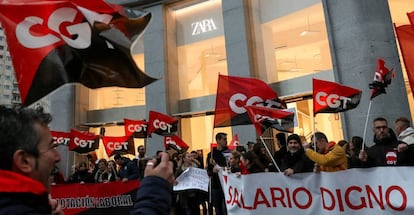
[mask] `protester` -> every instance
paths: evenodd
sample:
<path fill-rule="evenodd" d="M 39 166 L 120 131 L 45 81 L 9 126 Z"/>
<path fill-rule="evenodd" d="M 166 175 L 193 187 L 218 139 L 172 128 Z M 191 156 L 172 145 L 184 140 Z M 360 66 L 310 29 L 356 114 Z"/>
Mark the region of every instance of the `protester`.
<path fill-rule="evenodd" d="M 254 173 L 265 172 L 265 167 L 260 161 L 257 155 L 252 151 L 249 151 L 244 154 L 241 154 L 241 164 L 243 165 L 240 165 L 241 170 L 241 174 L 249 174 Z"/>
<path fill-rule="evenodd" d="M 141 145 L 137 147 L 138 155 L 134 160 L 134 161 L 138 167 L 140 175 L 139 179 L 140 177 L 141 181 L 144 176 L 144 173 L 146 165 L 146 163 L 149 159 L 150 158 L 146 157 L 146 150 L 144 145 Z"/>
<path fill-rule="evenodd" d="M 414 129 L 410 126 L 410 122 L 407 118 L 403 117 L 402 117 L 395 119 L 395 130 L 397 137 L 398 135 L 398 140 L 402 141 L 407 144 L 410 145 L 414 144 Z"/>
<path fill-rule="evenodd" d="M 199 206 L 201 202 L 200 201 L 200 196 L 197 190 L 193 190 L 189 189 L 191 190 L 186 190 L 177 192 L 177 198 L 178 200 L 176 205 L 177 209 L 177 214 L 194 215 L 198 215 L 200 214 L 200 210 Z M 191 167 L 195 168 L 199 168 L 199 165 L 195 162 L 194 161 L 192 156 L 189 152 L 185 152 L 184 154 L 183 152 L 183 158 L 175 172 L 175 178 L 177 178 L 182 174 L 188 169 Z"/>
<path fill-rule="evenodd" d="M 230 172 L 233 173 L 241 173 L 240 163 L 241 153 L 239 151 L 235 150 L 231 152 L 229 163 Z"/>
<path fill-rule="evenodd" d="M 116 169 L 116 165 L 115 161 L 111 160 L 109 160 L 108 163 L 108 181 L 116 181 L 120 180 L 120 179 L 119 175 Z"/>
<path fill-rule="evenodd" d="M 287 153 L 287 146 L 286 137 L 285 133 L 279 133 L 275 135 L 276 139 L 276 142 L 278 146 L 278 150 L 274 153 L 274 159 L 279 167 L 283 158 Z"/>
<path fill-rule="evenodd" d="M 215 207 L 216 215 L 220 215 L 227 214 L 225 203 L 224 194 L 220 182 L 218 174 L 220 168 L 225 167 L 227 162 L 225 156 L 230 155 L 230 152 L 227 147 L 227 134 L 221 132 L 216 134 L 215 138 L 217 142 L 217 148 L 214 148 L 207 156 L 207 164 L 208 162 L 207 171 L 208 174 L 211 178 L 211 198 L 213 206 Z"/>
<path fill-rule="evenodd" d="M 129 158 L 121 156 L 120 154 L 116 154 L 114 157 L 115 162 L 119 165 L 119 175 L 123 183 L 124 182 L 131 180 L 135 180 L 139 178 L 139 170 L 136 164 L 137 163 L 132 162 Z"/>
<path fill-rule="evenodd" d="M 410 162 L 407 153 L 408 146 L 407 144 L 397 140 L 397 138 L 393 130 L 388 127 L 387 119 L 380 117 L 373 120 L 374 142 L 375 144 L 365 150 L 361 150 L 358 157 L 361 160 L 364 167 L 387 166 L 395 166 L 406 165 Z"/>
<path fill-rule="evenodd" d="M 363 145 L 363 138 L 358 136 L 353 136 L 347 146 L 348 160 L 348 168 L 356 168 L 363 167 L 363 165 L 361 161 L 358 157 Z M 366 147 L 363 149 L 366 150 Z"/>
<path fill-rule="evenodd" d="M 172 185 L 174 181 L 173 169 L 173 164 L 169 160 L 169 155 L 165 152 L 160 153 L 161 161 L 157 166 L 157 160 L 153 159 L 147 162 L 147 165 L 145 169 L 144 177 L 141 183 L 140 187 L 137 192 L 137 201 L 134 205 L 131 211 L 130 215 L 168 215 L 170 211 L 172 199 Z"/>
<path fill-rule="evenodd" d="M 56 149 L 57 143 L 53 141 L 48 125 L 52 119 L 50 114 L 44 113 L 42 108 L 34 109 L 25 108 L 23 109 L 12 109 L 4 106 L 0 106 L 0 191 L 0 214 L 11 214 L 15 215 L 24 214 L 63 214 L 62 210 L 57 201 L 49 198 L 51 178 L 56 165 L 60 161 L 61 157 Z"/>
<path fill-rule="evenodd" d="M 306 142 L 303 146 L 307 157 L 315 163 L 315 167 L 314 172 L 324 171 L 327 172 L 331 172 L 343 170 L 347 169 L 347 159 L 346 154 L 344 148 L 340 146 L 334 142 L 329 142 L 325 134 L 321 132 L 317 132 L 312 136 L 312 140 L 316 145 L 317 151 L 313 151 L 313 150 L 309 148 L 310 144 Z"/>
<path fill-rule="evenodd" d="M 97 183 L 108 182 L 109 178 L 108 169 L 108 165 L 106 159 L 102 158 L 103 159 L 99 159 L 98 164 L 98 168 L 94 176 L 94 182 Z"/>
<path fill-rule="evenodd" d="M 284 175 L 289 176 L 295 173 L 310 172 L 312 172 L 313 168 L 313 162 L 308 159 L 305 155 L 304 149 L 303 149 L 300 137 L 296 134 L 292 134 L 288 136 L 287 141 L 287 154 L 282 157 L 281 162 L 280 168 Z"/>
<path fill-rule="evenodd" d="M 82 183 L 80 184 L 88 183 L 92 183 L 94 182 L 93 175 L 89 172 L 87 163 L 86 162 L 82 162 L 80 163 L 79 163 L 78 167 L 75 172 L 75 173 L 70 176 L 68 180 L 68 183 Z"/>

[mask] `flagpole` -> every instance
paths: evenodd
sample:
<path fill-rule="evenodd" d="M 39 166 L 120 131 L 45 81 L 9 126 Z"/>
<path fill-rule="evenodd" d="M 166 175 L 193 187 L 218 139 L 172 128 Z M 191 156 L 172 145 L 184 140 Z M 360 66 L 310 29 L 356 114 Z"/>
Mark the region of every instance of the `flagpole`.
<path fill-rule="evenodd" d="M 312 130 L 313 130 L 311 141 L 311 143 L 313 146 L 315 152 L 317 151 L 316 146 L 316 139 L 315 135 L 316 129 L 316 118 L 314 113 L 313 118 L 313 126 Z"/>
<path fill-rule="evenodd" d="M 361 150 L 364 151 L 365 146 L 365 142 L 367 127 L 369 116 L 371 108 L 372 100 L 370 100 L 368 108 L 367 116 L 366 119 L 364 129 L 363 139 L 362 148 Z"/>
<path fill-rule="evenodd" d="M 278 172 L 282 172 L 281 171 L 279 167 L 271 154 L 271 153 L 267 145 L 264 141 L 263 137 L 261 136 L 259 136 L 261 141 L 265 148 L 273 163 L 278 171 Z"/>

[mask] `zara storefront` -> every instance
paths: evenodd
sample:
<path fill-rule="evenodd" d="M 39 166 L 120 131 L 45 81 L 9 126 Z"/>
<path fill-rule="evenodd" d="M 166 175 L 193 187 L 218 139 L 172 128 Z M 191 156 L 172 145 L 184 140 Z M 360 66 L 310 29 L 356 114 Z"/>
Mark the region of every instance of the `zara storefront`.
<path fill-rule="evenodd" d="M 136 119 L 147 119 L 149 110 L 162 112 L 179 118 L 179 134 L 192 150 L 202 149 L 206 155 L 215 134 L 222 131 L 229 134 L 229 140 L 236 133 L 242 144 L 258 140 L 253 126 L 238 126 L 213 129 L 215 97 L 218 74 L 260 78 L 271 86 L 296 114 L 295 125 L 295 133 L 309 138 L 315 123 L 316 130 L 325 132 L 330 140 L 337 141 L 355 136 L 363 136 L 364 125 L 367 115 L 370 93 L 368 84 L 372 82 L 376 66 L 376 59 L 380 57 L 386 61 L 389 68 L 396 68 L 396 73 L 391 85 L 387 89 L 387 94 L 378 97 L 373 100 L 369 121 L 379 116 L 387 118 L 391 127 L 395 118 L 402 116 L 411 118 L 410 109 L 412 97 L 400 59 L 392 23 L 399 25 L 409 23 L 405 14 L 414 10 L 414 5 L 405 0 L 306 0 L 230 0 L 164 1 L 143 5 L 139 1 L 113 2 L 119 3 L 151 12 L 153 18 L 143 37 L 132 50 L 137 63 L 147 74 L 161 79 L 144 88 L 135 90 L 119 88 L 108 88 L 96 90 L 89 90 L 79 86 L 67 90 L 74 97 L 73 101 L 51 105 L 51 111 L 61 110 L 59 105 L 70 106 L 73 113 L 66 125 L 55 124 L 56 130 L 63 130 L 67 127 L 83 128 L 99 133 L 99 127 L 105 127 L 106 136 L 124 136 L 124 127 L 115 125 L 125 118 Z M 363 90 L 363 94 L 360 105 L 355 109 L 339 114 L 319 114 L 313 117 L 312 78 L 332 81 Z M 148 157 L 163 148 L 163 138 L 156 135 L 147 139 L 135 139 L 135 146 L 146 144 Z M 268 131 L 265 138 L 269 145 L 273 146 L 275 131 Z M 367 136 L 367 146 L 372 140 L 372 131 L 369 122 Z M 104 150 L 98 150 L 97 156 L 107 158 Z"/>

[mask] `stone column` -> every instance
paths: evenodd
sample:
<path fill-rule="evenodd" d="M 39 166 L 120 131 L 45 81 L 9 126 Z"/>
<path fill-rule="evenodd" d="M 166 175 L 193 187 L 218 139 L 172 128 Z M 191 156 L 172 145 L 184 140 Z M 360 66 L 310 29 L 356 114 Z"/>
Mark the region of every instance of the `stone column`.
<path fill-rule="evenodd" d="M 373 81 L 375 71 L 377 58 L 385 59 L 386 65 L 389 69 L 394 68 L 396 72 L 391 84 L 386 90 L 387 94 L 379 96 L 373 99 L 370 113 L 368 119 L 367 133 L 365 142 L 369 147 L 373 142 L 372 120 L 377 117 L 385 117 L 388 121 L 389 127 L 393 128 L 394 120 L 398 117 L 402 116 L 410 118 L 410 114 L 407 96 L 393 30 L 393 26 L 390 14 L 387 0 L 323 0 L 326 21 L 334 70 L 335 81 L 342 84 L 363 90 L 363 94 L 360 105 L 355 109 L 342 113 L 342 121 L 345 139 L 349 139 L 353 136 L 359 136 L 363 137 L 365 124 L 370 100 L 371 91 L 367 85 Z"/>

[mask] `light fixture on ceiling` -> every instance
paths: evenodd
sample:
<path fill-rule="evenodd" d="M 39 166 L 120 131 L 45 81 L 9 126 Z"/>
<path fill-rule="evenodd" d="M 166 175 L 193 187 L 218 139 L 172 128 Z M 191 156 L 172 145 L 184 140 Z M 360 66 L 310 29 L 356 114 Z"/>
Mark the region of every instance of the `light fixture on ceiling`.
<path fill-rule="evenodd" d="M 310 27 L 309 20 L 309 16 L 307 16 L 307 26 L 306 30 L 302 31 L 299 35 L 303 37 L 304 36 L 315 34 L 320 33 L 320 31 L 315 30 L 311 30 Z"/>

